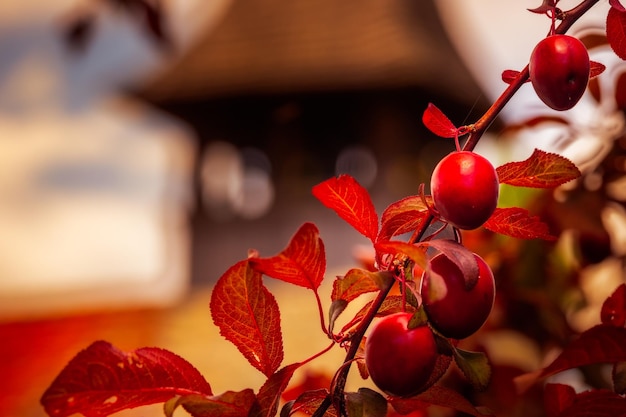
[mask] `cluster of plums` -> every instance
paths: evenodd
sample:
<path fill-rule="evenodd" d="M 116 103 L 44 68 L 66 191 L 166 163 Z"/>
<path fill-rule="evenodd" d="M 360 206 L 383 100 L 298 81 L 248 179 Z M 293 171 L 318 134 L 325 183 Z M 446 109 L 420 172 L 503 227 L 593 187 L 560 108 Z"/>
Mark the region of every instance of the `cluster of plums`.
<path fill-rule="evenodd" d="M 462 272 L 457 265 L 442 253 L 431 259 L 429 269 L 423 273 L 421 281 L 422 304 L 428 321 L 414 327 L 409 325 L 412 313 L 404 312 L 392 314 L 382 318 L 372 326 L 365 345 L 365 362 L 371 378 L 378 387 L 389 395 L 405 397 L 414 395 L 429 388 L 439 355 L 434 332 L 446 338 L 463 339 L 475 333 L 486 321 L 494 305 L 495 285 L 493 273 L 485 261 L 474 253 L 479 269 L 477 283 L 468 289 Z M 430 183 L 434 209 L 439 219 L 459 229 L 471 230 L 482 226 L 493 213 L 497 205 L 499 193 L 499 183 L 496 170 L 486 158 L 470 151 L 455 151 L 443 158 L 434 169 Z M 587 50 L 580 40 L 566 35 L 551 35 L 540 41 L 532 52 L 529 65 L 529 78 L 539 98 L 547 105 L 556 110 L 569 110 L 579 101 L 587 86 L 590 74 L 590 63 Z"/>

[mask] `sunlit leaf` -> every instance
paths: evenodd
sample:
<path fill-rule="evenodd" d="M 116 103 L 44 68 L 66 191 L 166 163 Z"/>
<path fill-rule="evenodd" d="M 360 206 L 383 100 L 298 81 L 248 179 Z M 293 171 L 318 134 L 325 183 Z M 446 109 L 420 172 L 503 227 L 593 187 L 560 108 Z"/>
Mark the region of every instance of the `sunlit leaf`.
<path fill-rule="evenodd" d="M 547 417 L 559 417 L 563 411 L 568 408 L 574 403 L 576 396 L 576 392 L 573 387 L 563 384 L 557 384 L 551 383 L 545 385 L 544 392 L 544 405 Z"/>
<path fill-rule="evenodd" d="M 452 389 L 437 385 L 435 385 L 426 391 L 414 397 L 408 398 L 393 397 L 389 399 L 389 402 L 394 409 L 401 414 L 406 414 L 417 409 L 423 409 L 430 405 L 436 405 L 453 409 L 477 417 L 491 416 L 494 414 L 483 408 L 477 408 L 466 398 L 458 392 Z"/>
<path fill-rule="evenodd" d="M 601 320 L 603 324 L 619 327 L 624 327 L 626 324 L 626 284 L 621 284 L 604 302 L 601 311 Z"/>
<path fill-rule="evenodd" d="M 304 223 L 291 239 L 287 247 L 278 255 L 267 258 L 257 258 L 253 257 L 249 259 L 250 263 L 255 270 L 270 277 L 310 289 L 317 290 L 323 280 L 326 267 L 326 258 L 324 244 L 320 237 L 318 228 L 312 223 Z"/>
<path fill-rule="evenodd" d="M 381 228 L 377 240 L 382 241 L 388 240 L 395 236 L 415 231 L 429 214 L 428 208 L 420 196 L 415 195 L 404 198 L 389 205 L 382 214 L 381 221 Z M 427 201 L 432 201 L 431 196 L 425 197 Z"/>
<path fill-rule="evenodd" d="M 393 280 L 392 274 L 387 271 L 372 272 L 357 268 L 353 268 L 348 271 L 345 276 L 339 277 L 334 281 L 331 296 L 332 301 L 341 299 L 349 302 L 361 295 L 370 292 L 376 291 L 386 287 L 389 281 Z"/>
<path fill-rule="evenodd" d="M 445 138 L 453 138 L 457 135 L 458 129 L 448 118 L 442 111 L 433 104 L 429 103 L 422 116 L 422 121 L 426 128 L 436 135 Z"/>
<path fill-rule="evenodd" d="M 180 357 L 168 351 L 157 348 L 142 348 L 128 353 L 118 349 L 107 342 L 97 341 L 76 355 L 59 374 L 42 396 L 41 403 L 50 417 L 64 417 L 79 413 L 89 417 L 102 417 L 126 409 L 166 401 L 177 396 L 198 395 L 212 395 L 211 388 L 196 368 Z"/>
<path fill-rule="evenodd" d="M 417 309 L 409 304 L 405 303 L 403 297 L 399 295 L 388 295 L 383 302 L 379 309 L 377 310 L 376 317 L 381 317 L 403 311 L 413 312 Z M 360 321 L 365 315 L 371 306 L 373 301 L 369 301 L 360 309 L 351 321 L 342 328 L 343 334 Z"/>
<path fill-rule="evenodd" d="M 378 233 L 378 218 L 373 203 L 369 194 L 366 189 L 359 184 L 354 178 L 348 175 L 341 175 L 338 177 L 331 178 L 313 187 L 312 191 L 314 196 L 326 206 L 336 212 L 339 216 L 353 227 L 359 232 L 374 242 Z"/>
<path fill-rule="evenodd" d="M 402 241 L 380 241 L 375 244 L 375 248 L 378 254 L 401 254 L 406 256 L 412 260 L 423 269 L 426 269 L 428 261 L 426 255 L 425 248 Z"/>
<path fill-rule="evenodd" d="M 516 207 L 509 208 L 497 208 L 492 215 L 483 226 L 488 230 L 516 238 L 525 239 L 541 239 L 549 241 L 553 241 L 557 238 L 550 233 L 547 224 L 541 221 L 538 216 L 531 216 L 527 209 Z"/>
<path fill-rule="evenodd" d="M 526 160 L 518 162 L 511 162 L 498 167 L 496 170 L 500 183 L 516 186 L 539 188 L 552 188 L 578 178 L 581 174 L 577 167 L 568 159 L 560 155 L 535 149 L 531 156 Z"/>
<path fill-rule="evenodd" d="M 282 332 L 280 326 L 280 314 L 278 306 L 274 297 L 262 283 L 262 275 L 249 266 L 248 261 L 241 261 L 233 266 L 220 277 L 215 286 L 211 295 L 210 308 L 214 323 L 220 330 L 220 334 L 233 343 L 250 363 L 254 367 L 269 377 L 278 369 L 283 358 Z"/>
<path fill-rule="evenodd" d="M 607 39 L 614 52 L 622 59 L 626 59 L 626 11 L 621 7 L 612 6 L 610 9 L 607 16 L 606 26 L 607 30 Z"/>

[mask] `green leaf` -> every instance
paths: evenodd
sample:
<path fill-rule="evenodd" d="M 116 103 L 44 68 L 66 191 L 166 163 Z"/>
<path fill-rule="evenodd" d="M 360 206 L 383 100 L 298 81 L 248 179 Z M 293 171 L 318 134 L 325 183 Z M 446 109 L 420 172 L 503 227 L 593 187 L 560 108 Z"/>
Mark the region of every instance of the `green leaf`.
<path fill-rule="evenodd" d="M 486 390 L 491 378 L 491 367 L 485 353 L 467 351 L 456 348 L 454 350 L 454 358 L 457 365 L 467 379 L 474 388 L 480 391 Z"/>
<path fill-rule="evenodd" d="M 408 323 L 408 329 L 414 329 L 421 326 L 426 325 L 428 322 L 428 318 L 425 311 L 421 306 L 417 311 L 414 312 Z"/>
<path fill-rule="evenodd" d="M 351 392 L 346 393 L 346 404 L 348 415 L 348 417 L 385 417 L 387 414 L 387 401 L 381 394 L 368 388 L 360 388 L 357 393 Z"/>

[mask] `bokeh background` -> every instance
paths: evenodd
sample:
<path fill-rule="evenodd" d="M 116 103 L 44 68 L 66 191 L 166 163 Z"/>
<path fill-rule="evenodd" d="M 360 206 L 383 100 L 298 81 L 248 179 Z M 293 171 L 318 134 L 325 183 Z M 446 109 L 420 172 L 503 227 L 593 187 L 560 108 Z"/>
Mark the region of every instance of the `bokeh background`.
<path fill-rule="evenodd" d="M 332 278 L 346 271 L 369 249 L 365 240 L 312 197 L 310 187 L 335 174 L 348 173 L 369 189 L 379 213 L 391 202 L 417 192 L 440 157 L 454 148 L 452 142 L 436 138 L 421 125 L 421 112 L 432 101 L 458 125 L 475 121 L 505 86 L 498 76 L 505 69 L 520 69 L 548 26 L 546 18 L 528 13 L 517 1 L 462 6 L 455 1 L 355 1 L 305 0 L 288 2 L 220 0 L 68 0 L 39 4 L 10 0 L 0 4 L 0 409 L 0 416 L 45 416 L 38 398 L 70 358 L 93 341 L 104 339 L 125 350 L 156 345 L 178 353 L 199 368 L 216 392 L 261 386 L 263 380 L 214 329 L 208 310 L 211 286 L 230 265 L 246 257 L 252 247 L 267 257 L 280 251 L 303 222 L 316 222 L 326 246 L 329 271 L 321 294 L 329 294 Z M 525 87 L 478 148 L 495 163 L 523 159 L 535 146 L 563 153 L 584 168 L 586 181 L 577 208 L 589 203 L 598 210 L 589 227 L 575 215 L 567 224 L 555 222 L 557 229 L 573 230 L 569 242 L 580 237 L 576 226 L 590 233 L 594 268 L 605 262 L 601 287 L 588 284 L 587 305 L 597 304 L 623 280 L 624 204 L 605 205 L 597 191 L 613 190 L 610 199 L 624 201 L 624 120 L 626 89 L 624 65 L 612 61 L 605 47 L 597 47 L 609 70 L 592 91 L 561 121 L 510 129 L 528 120 L 552 115 Z M 311 292 L 267 281 L 282 307 L 286 362 L 302 360 L 326 346 L 326 338 L 310 336 L 317 330 L 316 308 Z M 485 338 L 482 346 L 492 346 L 523 370 L 540 367 L 545 353 L 528 335 L 507 330 Z M 338 347 L 317 364 L 315 372 L 331 374 L 344 356 Z M 583 36 L 594 37 L 603 26 L 594 15 L 575 28 Z M 476 235 L 467 241 L 502 263 L 489 239 Z M 598 168 L 609 154 L 614 171 L 608 188 Z M 146 407 L 120 415 L 158 415 L 159 407 Z M 526 197 L 508 193 L 509 201 L 523 202 Z M 573 209 L 550 205 L 552 214 Z"/>

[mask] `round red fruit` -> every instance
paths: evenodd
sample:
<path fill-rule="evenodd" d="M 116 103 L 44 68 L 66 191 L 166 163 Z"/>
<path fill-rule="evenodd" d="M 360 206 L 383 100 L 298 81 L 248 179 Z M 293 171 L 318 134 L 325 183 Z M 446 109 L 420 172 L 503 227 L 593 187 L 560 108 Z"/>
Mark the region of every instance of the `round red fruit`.
<path fill-rule="evenodd" d="M 561 111 L 570 109 L 580 100 L 587 87 L 590 74 L 590 62 L 587 50 L 583 43 L 577 38 L 566 35 L 552 35 L 543 39 L 537 44 L 532 53 L 529 64 L 529 72 L 530 80 L 539 98 L 547 105 L 553 109 Z"/>
<path fill-rule="evenodd" d="M 493 213 L 497 205 L 499 193 L 499 184 L 497 174 L 492 164 L 485 158 L 475 153 L 466 151 L 456 151 L 446 156 L 436 165 L 431 178 L 431 192 L 434 204 L 442 219 L 450 223 L 457 228 L 470 230 L 481 226 Z"/>
<path fill-rule="evenodd" d="M 495 281 L 491 269 L 483 259 L 474 253 L 479 269 L 479 275 L 476 283 L 471 289 L 467 289 L 463 274 L 458 266 L 442 253 L 432 259 L 430 263 L 430 270 L 436 274 L 425 272 L 422 277 L 421 292 L 423 305 L 432 326 L 445 337 L 457 339 L 463 339 L 475 333 L 486 321 L 493 307 L 495 299 Z"/>
<path fill-rule="evenodd" d="M 435 340 L 431 329 L 425 324 L 409 330 L 408 323 L 413 314 L 401 312 L 386 316 L 372 326 L 370 333 L 366 340 L 365 349 L 365 361 L 369 374 L 376 386 L 389 395 L 405 397 L 415 395 L 425 389 L 434 370 L 438 354 Z"/>

